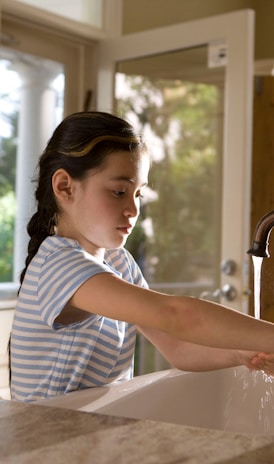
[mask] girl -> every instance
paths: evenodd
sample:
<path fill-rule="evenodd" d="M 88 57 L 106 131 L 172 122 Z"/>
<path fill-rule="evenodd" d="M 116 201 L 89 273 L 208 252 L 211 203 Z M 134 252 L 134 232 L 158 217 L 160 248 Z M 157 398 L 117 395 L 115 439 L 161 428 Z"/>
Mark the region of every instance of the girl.
<path fill-rule="evenodd" d="M 110 114 L 99 112 L 83 112 L 68 116 L 56 129 L 40 159 L 38 183 L 36 192 L 37 210 L 28 224 L 29 242 L 26 266 L 21 275 L 21 283 L 11 336 L 11 391 L 13 400 L 30 401 L 62 394 L 79 389 L 108 384 L 114 381 L 128 379 L 132 376 L 136 328 L 150 340 L 174 367 L 185 370 L 210 370 L 241 365 L 274 373 L 273 356 L 262 352 L 274 353 L 274 329 L 273 325 L 210 302 L 186 296 L 181 297 L 168 295 L 149 290 L 140 270 L 133 258 L 123 246 L 134 227 L 138 217 L 142 190 L 148 181 L 149 159 L 144 143 L 127 122 Z"/>

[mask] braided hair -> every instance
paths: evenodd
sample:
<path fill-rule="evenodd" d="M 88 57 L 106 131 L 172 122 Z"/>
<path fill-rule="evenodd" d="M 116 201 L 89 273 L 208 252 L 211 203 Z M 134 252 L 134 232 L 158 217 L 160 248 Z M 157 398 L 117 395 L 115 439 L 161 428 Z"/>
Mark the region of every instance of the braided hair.
<path fill-rule="evenodd" d="M 58 207 L 52 187 L 52 176 L 59 169 L 64 168 L 73 179 L 82 180 L 86 176 L 88 171 L 101 165 L 106 157 L 112 152 L 121 150 L 136 154 L 140 154 L 146 151 L 145 145 L 140 137 L 129 123 L 122 119 L 109 113 L 94 111 L 89 111 L 72 114 L 65 118 L 55 130 L 40 158 L 38 166 L 37 187 L 35 193 L 37 210 L 31 218 L 27 226 L 27 231 L 30 237 L 25 265 L 20 277 L 20 283 L 22 283 L 28 266 L 44 239 L 48 236 L 54 235 L 57 224 Z"/>

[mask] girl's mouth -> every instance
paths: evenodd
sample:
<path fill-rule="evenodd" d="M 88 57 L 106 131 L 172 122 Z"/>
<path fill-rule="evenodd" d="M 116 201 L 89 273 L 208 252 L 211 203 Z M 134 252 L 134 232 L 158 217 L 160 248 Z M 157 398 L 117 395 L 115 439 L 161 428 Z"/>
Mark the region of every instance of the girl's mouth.
<path fill-rule="evenodd" d="M 128 235 L 130 234 L 132 230 L 132 226 L 126 226 L 124 227 L 118 227 L 117 229 L 123 233 L 124 234 Z"/>

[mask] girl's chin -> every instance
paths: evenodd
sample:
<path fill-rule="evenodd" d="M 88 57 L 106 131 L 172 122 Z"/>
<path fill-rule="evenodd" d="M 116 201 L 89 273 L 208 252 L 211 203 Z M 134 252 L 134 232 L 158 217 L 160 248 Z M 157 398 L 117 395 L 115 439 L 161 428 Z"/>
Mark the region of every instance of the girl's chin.
<path fill-rule="evenodd" d="M 126 238 L 118 240 L 112 242 L 112 245 L 111 243 L 106 247 L 107 249 L 120 248 L 124 246 L 126 242 L 127 236 Z"/>

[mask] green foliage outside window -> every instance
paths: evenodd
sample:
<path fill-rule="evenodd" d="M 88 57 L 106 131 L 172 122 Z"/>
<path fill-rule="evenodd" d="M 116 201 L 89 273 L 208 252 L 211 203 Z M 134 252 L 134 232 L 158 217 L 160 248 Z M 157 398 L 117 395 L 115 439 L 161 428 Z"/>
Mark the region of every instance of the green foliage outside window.
<path fill-rule="evenodd" d="M 13 191 L 9 191 L 6 195 L 0 197 L 0 282 L 13 282 L 13 261 L 14 239 L 14 230 L 15 208 L 15 195 Z"/>
<path fill-rule="evenodd" d="M 120 98 L 117 102 L 117 112 L 125 117 L 131 114 L 137 115 L 142 132 L 147 125 L 151 126 L 154 135 L 162 141 L 163 156 L 154 159 L 149 180 L 149 186 L 159 194 L 157 200 L 148 202 L 143 209 L 140 222 L 146 217 L 152 218 L 153 228 L 153 237 L 146 237 L 139 227 L 127 242 L 127 246 L 138 260 L 138 249 L 142 250 L 145 259 L 141 259 L 143 270 L 149 282 L 187 282 L 196 281 L 207 273 L 207 277 L 212 278 L 212 270 L 219 259 L 217 255 L 218 245 L 217 219 L 221 201 L 221 195 L 216 195 L 216 185 L 221 189 L 221 157 L 218 125 L 222 128 L 222 114 L 218 114 L 223 92 L 217 86 L 200 83 L 156 79 L 139 76 L 126 76 L 125 79 L 131 90 L 130 96 Z M 171 147 L 169 143 L 169 134 L 172 123 L 176 126 L 177 138 Z"/>
<path fill-rule="evenodd" d="M 15 113 L 6 117 L 9 122 L 12 129 L 11 135 L 8 137 L 1 137 L 0 142 L 0 282 L 13 282 L 13 264 L 14 242 L 14 229 L 16 209 L 15 189 L 16 167 L 17 135 L 17 113 Z"/>

